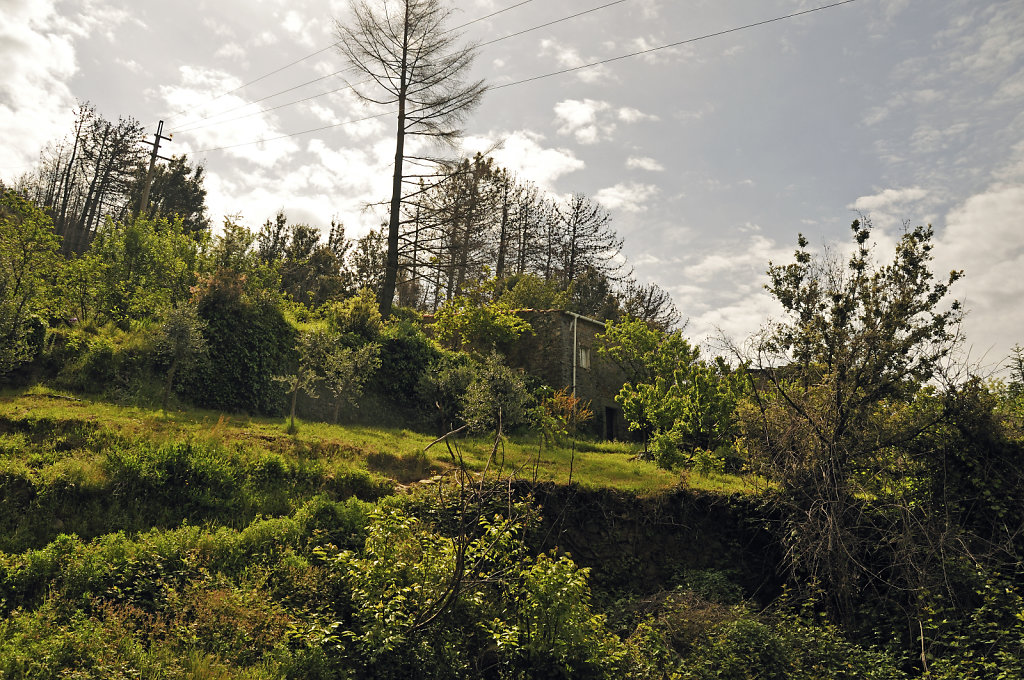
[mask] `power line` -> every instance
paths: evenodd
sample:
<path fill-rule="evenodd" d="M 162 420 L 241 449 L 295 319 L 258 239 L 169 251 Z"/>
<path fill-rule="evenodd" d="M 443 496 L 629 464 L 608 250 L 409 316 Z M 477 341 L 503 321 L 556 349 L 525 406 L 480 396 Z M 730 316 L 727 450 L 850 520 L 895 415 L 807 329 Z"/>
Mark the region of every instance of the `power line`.
<path fill-rule="evenodd" d="M 498 90 L 573 72 L 606 64 L 687 44 L 781 21 L 855 2 L 858 0 L 841 0 L 830 4 L 777 17 L 749 24 L 659 46 L 585 64 L 527 78 L 489 88 L 489 90 Z"/>
<path fill-rule="evenodd" d="M 457 26 L 447 31 L 448 32 L 459 30 L 473 24 L 480 22 L 519 7 L 534 1 L 532 0 L 522 0 L 522 1 L 487 15 L 478 18 Z"/>
<path fill-rule="evenodd" d="M 617 0 L 558 19 L 536 26 L 512 33 L 496 39 L 479 44 L 478 47 L 483 47 L 515 37 L 560 23 L 628 1 L 629 0 Z"/>
<path fill-rule="evenodd" d="M 202 149 L 192 152 L 196 154 L 217 151 L 268 142 L 276 141 L 288 138 L 313 133 L 346 125 L 353 124 L 387 116 L 394 115 L 398 110 L 381 113 L 328 125 L 315 128 L 264 139 L 260 139 L 212 148 Z"/>
<path fill-rule="evenodd" d="M 663 45 L 555 71 L 488 88 L 490 90 L 498 90 L 525 84 L 614 62 L 745 30 L 857 2 L 859 0 L 840 0 L 830 4 L 756 22 Z M 239 147 L 293 137 L 395 114 L 398 109 L 366 117 L 288 134 L 272 138 L 255 140 L 226 146 L 199 150 L 194 153 L 201 153 Z"/>
<path fill-rule="evenodd" d="M 343 71 L 337 71 L 331 74 L 308 81 L 282 91 L 267 95 L 261 98 L 236 107 L 182 124 L 176 131 L 182 133 L 214 125 L 218 125 L 239 120 L 300 103 L 362 85 L 372 81 L 367 80 L 332 90 L 309 96 L 267 109 L 262 109 L 225 120 L 202 123 L 202 121 L 209 120 L 243 109 L 249 106 L 273 97 L 325 79 Z M 621 4 L 630 0 L 614 0 L 614 1 L 516 32 L 482 43 L 476 47 L 483 47 L 561 23 L 616 5 Z M 526 0 L 517 4 L 468 23 L 474 23 L 517 7 L 533 0 Z M 451 30 L 458 30 L 461 26 Z"/>
<path fill-rule="evenodd" d="M 308 59 L 331 49 L 339 43 L 333 43 L 333 44 L 306 55 L 272 71 L 264 74 L 232 89 L 222 93 L 207 102 L 204 106 L 212 103 L 222 98 L 287 69 Z M 181 115 L 188 110 L 182 110 L 173 115 Z"/>
<path fill-rule="evenodd" d="M 303 87 L 341 74 L 345 70 L 342 69 L 320 77 L 307 81 L 286 89 L 261 97 L 224 111 L 183 123 L 175 128 L 176 132 L 186 132 L 191 129 L 204 126 L 196 124 L 206 120 L 219 117 L 248 107 L 277 96 L 299 89 Z"/>
<path fill-rule="evenodd" d="M 281 72 L 306 60 L 334 48 L 339 45 L 341 41 L 337 41 L 329 45 L 297 59 L 218 95 L 204 104 L 205 107 L 224 97 Z M 451 29 L 447 32 L 458 30 L 503 13 L 530 3 L 535 0 L 522 0 L 512 5 L 462 24 Z M 300 85 L 275 94 L 287 92 L 302 86 Z M 183 110 L 176 112 L 175 116 L 183 114 L 188 110 Z M 324 78 L 319 78 L 303 84 L 308 84 Z M 268 95 L 265 99 L 275 95 Z M 216 116 L 227 112 L 222 112 Z"/>
<path fill-rule="evenodd" d="M 858 0 L 842 0 L 831 4 L 733 28 L 659 46 L 585 64 L 531 77 L 489 88 L 491 90 L 497 90 L 577 71 L 675 47 L 752 28 L 851 3 Z"/>

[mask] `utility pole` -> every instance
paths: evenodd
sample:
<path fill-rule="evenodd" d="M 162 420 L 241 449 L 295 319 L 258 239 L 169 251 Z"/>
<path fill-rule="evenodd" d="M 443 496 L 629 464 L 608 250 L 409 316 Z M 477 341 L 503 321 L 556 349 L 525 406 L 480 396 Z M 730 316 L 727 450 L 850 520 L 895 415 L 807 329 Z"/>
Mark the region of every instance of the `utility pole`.
<path fill-rule="evenodd" d="M 160 147 L 161 140 L 171 141 L 173 134 L 166 136 L 162 136 L 164 121 L 160 120 L 158 124 L 158 128 L 153 142 L 143 140 L 143 143 L 152 145 L 153 149 L 150 156 L 150 160 L 138 212 L 140 216 L 144 214 L 148 208 L 149 196 L 152 182 L 154 178 L 156 159 L 168 161 L 172 160 L 158 155 Z"/>

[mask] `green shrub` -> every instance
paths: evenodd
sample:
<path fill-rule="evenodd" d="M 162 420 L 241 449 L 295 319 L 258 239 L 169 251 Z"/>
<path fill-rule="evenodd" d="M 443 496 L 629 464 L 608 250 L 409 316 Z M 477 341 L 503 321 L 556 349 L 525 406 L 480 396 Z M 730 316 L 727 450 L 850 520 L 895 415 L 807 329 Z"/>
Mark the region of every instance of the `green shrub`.
<path fill-rule="evenodd" d="M 372 515 L 365 544 L 361 551 L 344 551 L 328 563 L 344 582 L 344 601 L 328 641 L 339 663 L 352 669 L 356 678 L 465 677 L 529 678 L 536 677 L 577 678 L 617 677 L 624 650 L 616 637 L 607 631 L 603 617 L 591 611 L 587 569 L 579 569 L 567 557 L 528 557 L 520 538 L 526 523 L 500 518 L 482 519 L 465 547 L 394 508 L 381 508 Z M 452 589 L 454 574 L 464 577 Z M 515 507 L 512 512 L 530 514 L 525 508 Z"/>
<path fill-rule="evenodd" d="M 839 629 L 826 621 L 784 611 L 774 616 L 760 616 L 741 606 L 727 606 L 711 602 L 689 591 L 677 591 L 652 600 L 654 605 L 641 620 L 627 642 L 630 678 L 666 677 L 675 680 L 820 680 L 900 680 L 905 678 L 899 659 L 873 649 L 862 647 L 846 639 Z"/>
<path fill-rule="evenodd" d="M 246 295 L 230 271 L 221 271 L 205 283 L 198 294 L 197 312 L 206 325 L 207 361 L 195 370 L 185 393 L 199 406 L 215 409 L 272 414 L 281 414 L 285 403 L 285 389 L 272 377 L 287 374 L 294 362 L 296 331 L 285 319 L 278 300 L 268 294 Z"/>
<path fill-rule="evenodd" d="M 719 475 L 724 473 L 726 466 L 726 461 L 715 452 L 709 451 L 705 449 L 697 449 L 693 453 L 691 460 L 691 468 L 698 473 L 704 476 L 709 477 Z"/>
<path fill-rule="evenodd" d="M 380 337 L 380 358 L 381 364 L 370 385 L 371 389 L 394 405 L 407 406 L 413 402 L 417 387 L 420 381 L 438 355 L 437 351 L 418 326 L 408 321 L 397 321 L 387 325 Z"/>
<path fill-rule="evenodd" d="M 476 363 L 465 353 L 442 350 L 427 370 L 421 375 L 416 392 L 418 400 L 431 415 L 440 435 L 464 424 L 463 414 L 467 391 L 477 372 Z"/>
<path fill-rule="evenodd" d="M 495 429 L 500 418 L 503 431 L 508 432 L 528 422 L 528 416 L 532 403 L 532 396 L 526 385 L 522 373 L 505 365 L 498 354 L 492 354 L 484 361 L 466 392 L 466 401 L 464 411 L 465 419 L 471 430 L 481 432 Z"/>
<path fill-rule="evenodd" d="M 963 678 L 992 678 L 996 680 L 1013 680 L 1024 677 L 1024 597 L 1020 588 L 1010 581 L 991 574 L 979 572 L 973 585 L 975 605 L 965 613 L 948 608 L 937 608 L 923 632 L 927 635 L 930 661 L 930 676 L 940 680 L 953 680 Z"/>

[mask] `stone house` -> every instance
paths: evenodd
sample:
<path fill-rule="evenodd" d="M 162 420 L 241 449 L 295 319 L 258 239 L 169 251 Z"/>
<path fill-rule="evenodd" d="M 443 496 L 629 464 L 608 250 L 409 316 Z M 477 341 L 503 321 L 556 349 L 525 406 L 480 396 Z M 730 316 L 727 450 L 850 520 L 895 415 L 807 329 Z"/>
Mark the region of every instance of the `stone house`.
<path fill-rule="evenodd" d="M 589 426 L 592 433 L 607 439 L 626 439 L 628 435 L 626 423 L 615 397 L 625 381 L 625 376 L 618 366 L 598 353 L 596 335 L 605 331 L 605 322 L 563 310 L 520 310 L 515 313 L 532 325 L 535 334 L 524 334 L 508 354 L 508 364 L 537 377 L 556 389 L 567 388 L 578 397 L 589 402 L 595 417 Z"/>

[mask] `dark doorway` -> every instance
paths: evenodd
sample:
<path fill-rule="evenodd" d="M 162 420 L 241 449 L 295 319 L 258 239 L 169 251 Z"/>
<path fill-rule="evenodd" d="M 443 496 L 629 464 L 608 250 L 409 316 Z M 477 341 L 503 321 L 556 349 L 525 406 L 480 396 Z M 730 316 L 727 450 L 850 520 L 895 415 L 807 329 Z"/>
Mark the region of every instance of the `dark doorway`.
<path fill-rule="evenodd" d="M 605 407 L 604 411 L 604 436 L 605 440 L 612 440 L 616 439 L 616 423 L 618 416 L 618 410 L 612 407 Z"/>

